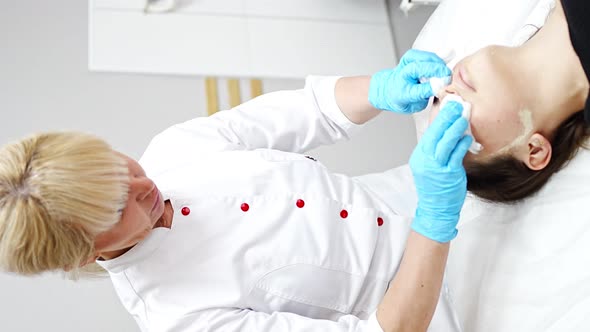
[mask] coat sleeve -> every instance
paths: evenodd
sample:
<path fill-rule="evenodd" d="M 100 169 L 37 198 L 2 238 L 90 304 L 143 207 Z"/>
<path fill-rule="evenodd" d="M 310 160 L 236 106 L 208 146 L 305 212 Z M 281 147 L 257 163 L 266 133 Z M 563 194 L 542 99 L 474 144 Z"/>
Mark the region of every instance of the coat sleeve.
<path fill-rule="evenodd" d="M 271 314 L 241 309 L 220 308 L 207 310 L 181 317 L 173 322 L 162 321 L 163 325 L 152 326 L 154 331 L 178 332 L 241 332 L 245 331 L 268 332 L 281 332 L 285 331 L 300 332 L 383 332 L 374 313 L 366 321 L 352 315 L 346 315 L 335 321 L 319 319 L 314 319 L 286 312 L 275 312 Z"/>
<path fill-rule="evenodd" d="M 173 126 L 154 137 L 141 159 L 148 162 L 152 159 L 161 160 L 169 156 L 177 156 L 181 154 L 215 152 L 227 150 L 251 150 L 261 148 L 266 148 L 292 152 L 303 152 L 323 145 L 332 144 L 338 141 L 349 139 L 350 135 L 362 126 L 351 122 L 341 111 L 336 103 L 334 90 L 338 77 L 308 77 L 304 89 L 269 93 L 249 101 L 230 110 L 217 112 L 213 116 L 196 118 Z"/>

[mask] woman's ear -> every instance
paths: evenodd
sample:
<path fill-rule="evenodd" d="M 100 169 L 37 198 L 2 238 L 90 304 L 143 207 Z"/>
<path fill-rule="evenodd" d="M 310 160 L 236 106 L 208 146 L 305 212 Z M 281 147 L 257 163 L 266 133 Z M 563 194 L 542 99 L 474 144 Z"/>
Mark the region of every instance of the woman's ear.
<path fill-rule="evenodd" d="M 552 153 L 552 147 L 550 141 L 544 136 L 538 133 L 534 133 L 530 138 L 528 142 L 528 154 L 524 161 L 528 168 L 535 171 L 538 171 L 543 169 L 547 166 L 551 159 Z"/>

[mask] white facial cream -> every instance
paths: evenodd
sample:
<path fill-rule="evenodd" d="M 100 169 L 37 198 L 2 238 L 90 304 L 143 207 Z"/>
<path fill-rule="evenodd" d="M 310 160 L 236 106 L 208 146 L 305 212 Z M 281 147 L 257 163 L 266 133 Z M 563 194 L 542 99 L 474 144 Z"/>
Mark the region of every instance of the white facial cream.
<path fill-rule="evenodd" d="M 513 148 L 524 143 L 533 130 L 533 123 L 532 112 L 529 110 L 526 109 L 519 111 L 519 116 L 523 129 L 521 134 L 513 140 L 513 141 L 496 152 L 494 155 L 497 155 L 505 153 L 509 151 Z"/>

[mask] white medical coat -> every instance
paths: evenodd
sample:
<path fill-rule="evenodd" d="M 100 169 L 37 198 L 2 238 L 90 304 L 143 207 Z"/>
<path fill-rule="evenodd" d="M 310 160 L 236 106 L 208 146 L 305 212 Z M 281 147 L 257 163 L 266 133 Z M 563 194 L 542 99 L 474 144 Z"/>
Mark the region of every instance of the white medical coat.
<path fill-rule="evenodd" d="M 354 178 L 329 172 L 320 162 L 299 153 L 323 145 L 346 139 L 360 127 L 349 121 L 338 108 L 334 96 L 335 78 L 308 78 L 305 89 L 267 94 L 233 109 L 173 126 L 155 137 L 139 161 L 175 209 L 172 228 L 157 228 L 145 239 L 119 258 L 97 262 L 108 270 L 118 295 L 143 331 L 323 331 L 382 331 L 373 315 L 400 263 L 411 220 L 407 213 L 400 213 L 404 203 L 415 204 L 415 198 L 400 196 L 383 175 Z M 448 292 L 443 291 L 430 331 L 456 331 L 454 312 L 449 303 Z"/>

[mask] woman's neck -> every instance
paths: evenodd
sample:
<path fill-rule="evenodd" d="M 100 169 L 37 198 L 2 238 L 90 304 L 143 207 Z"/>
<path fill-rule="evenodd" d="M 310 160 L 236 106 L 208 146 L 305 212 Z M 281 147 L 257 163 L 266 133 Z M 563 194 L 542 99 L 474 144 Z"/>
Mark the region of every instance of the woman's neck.
<path fill-rule="evenodd" d="M 534 121 L 539 128 L 552 132 L 564 121 L 575 113 L 583 109 L 588 96 L 589 84 L 579 60 L 571 44 L 567 24 L 561 5 L 557 2 L 557 6 L 549 16 L 545 25 L 535 36 L 521 47 L 513 48 L 509 55 L 515 69 L 521 77 L 526 77 L 529 82 L 525 82 L 531 91 L 524 94 L 532 97 L 527 102 L 535 111 Z"/>
<path fill-rule="evenodd" d="M 165 209 L 163 214 L 158 221 L 154 224 L 153 228 L 162 227 L 171 229 L 174 214 L 174 210 L 170 201 L 166 199 L 165 204 Z M 103 260 L 108 260 L 116 258 L 124 254 L 136 245 L 134 245 L 129 247 L 109 252 L 105 252 L 98 254 L 98 259 Z"/>
<path fill-rule="evenodd" d="M 170 201 L 171 200 L 166 200 L 165 203 L 164 213 L 163 214 L 156 223 L 153 228 L 162 227 L 168 228 L 171 229 L 172 223 L 173 222 L 174 210 Z"/>

